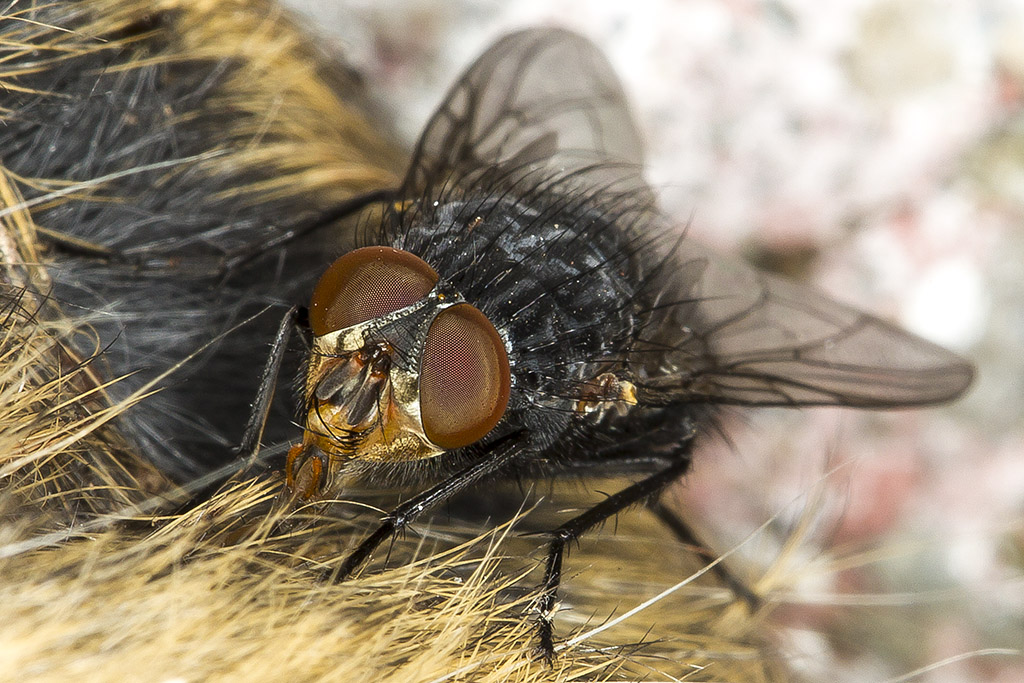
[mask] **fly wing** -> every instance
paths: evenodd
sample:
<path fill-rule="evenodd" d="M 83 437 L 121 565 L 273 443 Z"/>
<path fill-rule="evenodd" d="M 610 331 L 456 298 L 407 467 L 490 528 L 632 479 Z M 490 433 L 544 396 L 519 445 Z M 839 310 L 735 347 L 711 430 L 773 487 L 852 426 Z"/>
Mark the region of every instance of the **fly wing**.
<path fill-rule="evenodd" d="M 533 29 L 514 33 L 498 41 L 469 68 L 448 93 L 419 140 L 403 190 L 405 198 L 428 197 L 457 185 L 468 186 L 481 181 L 481 174 L 500 174 L 507 185 L 527 177 L 538 183 L 575 174 L 584 185 L 623 188 L 623 182 L 646 191 L 639 174 L 643 162 L 641 140 L 619 82 L 608 62 L 594 45 L 581 36 L 560 29 Z"/>
<path fill-rule="evenodd" d="M 404 198 L 428 203 L 461 192 L 509 193 L 525 199 L 537 191 L 576 195 L 593 204 L 594 211 L 634 236 L 635 260 L 643 262 L 640 289 L 651 304 L 644 316 L 643 340 L 634 344 L 629 358 L 637 372 L 638 400 L 652 404 L 685 401 L 766 405 L 842 405 L 868 407 L 910 406 L 940 402 L 959 395 L 974 376 L 971 365 L 950 352 L 819 293 L 715 256 L 686 238 L 666 252 L 655 246 L 664 236 L 653 193 L 643 180 L 641 139 L 616 76 L 596 47 L 580 36 L 558 29 L 533 29 L 512 34 L 493 44 L 452 87 L 419 139 L 402 191 Z"/>
<path fill-rule="evenodd" d="M 955 354 L 869 314 L 840 303 L 819 292 L 712 254 L 686 239 L 677 248 L 673 272 L 652 312 L 652 334 L 637 352 L 647 357 L 645 378 L 638 388 L 638 399 L 649 404 L 682 401 L 762 405 L 838 405 L 873 408 L 925 405 L 949 401 L 964 392 L 973 379 L 973 365 Z"/>

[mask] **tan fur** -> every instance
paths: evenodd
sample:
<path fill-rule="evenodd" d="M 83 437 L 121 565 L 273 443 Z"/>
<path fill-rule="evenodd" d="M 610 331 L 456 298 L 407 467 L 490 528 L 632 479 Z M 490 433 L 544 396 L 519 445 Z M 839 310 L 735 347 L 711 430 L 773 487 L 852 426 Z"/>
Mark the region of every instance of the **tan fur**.
<path fill-rule="evenodd" d="M 120 406 L 106 401 L 102 358 L 81 359 L 69 340 L 88 333 L 88 321 L 72 319 L 46 298 L 47 275 L 30 208 L 20 205 L 19 182 L 60 191 L 64 179 L 17 179 L 0 167 L 0 210 L 8 209 L 0 233 L 3 258 L 3 325 L 0 342 L 0 680 L 166 680 L 515 681 L 620 679 L 773 680 L 783 677 L 767 638 L 762 614 L 753 617 L 724 590 L 702 580 L 681 587 L 618 625 L 567 645 L 551 665 L 536 659 L 532 608 L 543 539 L 516 536 L 516 526 L 465 529 L 441 519 L 416 525 L 423 537 L 410 534 L 395 543 L 390 570 L 370 571 L 341 584 L 325 579 L 379 515 L 355 504 L 296 509 L 278 477 L 235 481 L 198 509 L 172 514 L 182 494 L 115 432 L 112 416 L 159 387 L 148 387 Z M 0 63 L 0 86 L 16 89 L 21 69 L 53 68 L 74 51 L 131 49 L 140 65 L 151 59 L 186 62 L 201 56 L 238 60 L 246 66 L 225 90 L 223 106 L 246 111 L 233 134 L 237 144 L 199 162 L 212 173 L 231 164 L 277 169 L 273 180 L 235 190 L 247 202 L 294 193 L 320 207 L 365 189 L 395 182 L 402 158 L 363 114 L 354 84 L 351 101 L 339 100 L 337 83 L 325 83 L 328 59 L 274 6 L 239 0 L 90 0 L 67 9 L 92 13 L 88 30 L 73 34 L 19 22 L 17 5 L 0 23 L 0 41 L 13 57 Z M 618 529 L 591 534 L 568 557 L 557 632 L 563 640 L 579 636 L 674 585 L 699 566 L 640 510 L 623 516 Z M 124 43 L 91 39 L 137 22 L 156 7 L 179 10 L 172 52 L 151 53 L 145 34 Z M 594 485 L 592 491 L 558 486 L 543 509 L 525 514 L 527 523 L 561 505 L 582 506 L 608 488 Z M 76 201 L 56 194 L 51 201 Z"/>

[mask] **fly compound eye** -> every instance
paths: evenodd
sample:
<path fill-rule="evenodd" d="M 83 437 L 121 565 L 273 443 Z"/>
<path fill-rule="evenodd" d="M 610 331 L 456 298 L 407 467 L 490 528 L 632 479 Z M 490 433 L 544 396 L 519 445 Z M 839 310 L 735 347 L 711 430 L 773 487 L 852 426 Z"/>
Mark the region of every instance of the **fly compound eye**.
<path fill-rule="evenodd" d="M 388 247 L 373 246 L 357 249 L 342 256 L 327 268 L 315 288 L 310 305 L 310 324 L 314 334 L 319 336 L 379 317 L 413 304 L 427 295 L 438 281 L 438 275 L 426 262 L 411 253 Z"/>
<path fill-rule="evenodd" d="M 464 302 L 444 310 L 433 320 L 428 332 L 420 368 L 420 398 L 422 422 L 426 436 L 436 445 L 445 449 L 454 449 L 474 443 L 484 437 L 499 421 L 507 406 L 510 390 L 510 371 L 508 357 L 502 340 L 493 325 L 480 310 Z"/>

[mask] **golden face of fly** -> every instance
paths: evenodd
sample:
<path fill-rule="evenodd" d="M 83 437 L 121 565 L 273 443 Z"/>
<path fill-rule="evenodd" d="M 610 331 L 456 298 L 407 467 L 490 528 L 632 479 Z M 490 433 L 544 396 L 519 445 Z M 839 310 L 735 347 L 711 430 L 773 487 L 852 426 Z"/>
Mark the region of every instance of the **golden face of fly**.
<path fill-rule="evenodd" d="M 305 425 L 303 443 L 290 449 L 286 467 L 287 482 L 300 496 L 311 499 L 328 491 L 345 463 L 355 460 L 400 462 L 429 458 L 479 441 L 493 429 L 504 413 L 510 394 L 510 368 L 503 340 L 486 316 L 444 285 L 431 267 L 413 254 L 388 247 L 368 247 L 345 254 L 327 269 L 314 291 L 310 308 L 310 323 L 314 336 L 305 389 Z"/>

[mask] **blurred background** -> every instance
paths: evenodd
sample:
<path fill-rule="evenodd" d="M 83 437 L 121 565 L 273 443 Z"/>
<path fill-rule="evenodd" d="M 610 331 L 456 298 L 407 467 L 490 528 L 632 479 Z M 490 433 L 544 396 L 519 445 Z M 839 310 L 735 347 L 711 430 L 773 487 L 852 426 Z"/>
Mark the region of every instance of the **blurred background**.
<path fill-rule="evenodd" d="M 541 25 L 565 26 L 587 35 L 604 50 L 623 79 L 647 146 L 650 180 L 660 193 L 664 210 L 682 225 L 692 218 L 693 238 L 812 284 L 970 357 L 979 367 L 976 383 L 966 398 L 949 407 L 884 414 L 829 410 L 743 412 L 727 422 L 728 442 L 706 447 L 677 496 L 719 551 L 730 549 L 767 520 L 773 523 L 739 550 L 766 572 L 802 520 L 812 525 L 788 573 L 791 588 L 777 614 L 781 646 L 795 670 L 814 680 L 1024 681 L 1024 463 L 1024 29 L 1022 0 L 794 0 L 786 2 L 515 0 L 505 2 L 453 0 L 289 0 L 365 78 L 371 91 L 409 145 L 454 78 L 493 38 L 518 27 Z"/>

